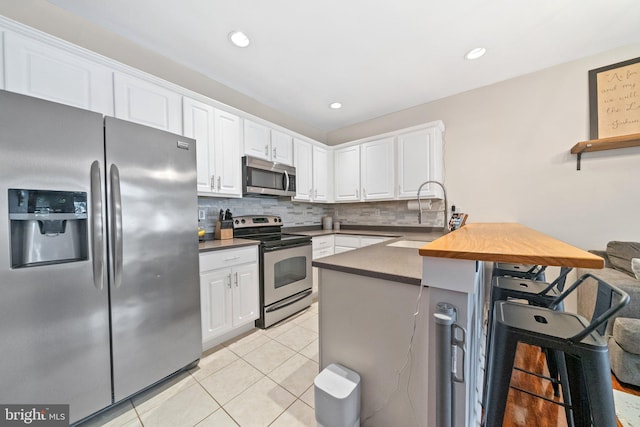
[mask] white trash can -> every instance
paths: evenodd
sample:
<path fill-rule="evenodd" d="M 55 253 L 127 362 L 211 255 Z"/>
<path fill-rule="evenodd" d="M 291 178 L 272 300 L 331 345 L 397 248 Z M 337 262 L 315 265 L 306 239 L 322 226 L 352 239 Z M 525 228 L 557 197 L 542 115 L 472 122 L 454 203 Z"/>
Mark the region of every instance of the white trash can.
<path fill-rule="evenodd" d="M 330 364 L 314 378 L 315 406 L 315 416 L 319 426 L 324 427 L 360 427 L 360 403 L 361 397 L 360 376 L 356 372 L 338 364 Z"/>

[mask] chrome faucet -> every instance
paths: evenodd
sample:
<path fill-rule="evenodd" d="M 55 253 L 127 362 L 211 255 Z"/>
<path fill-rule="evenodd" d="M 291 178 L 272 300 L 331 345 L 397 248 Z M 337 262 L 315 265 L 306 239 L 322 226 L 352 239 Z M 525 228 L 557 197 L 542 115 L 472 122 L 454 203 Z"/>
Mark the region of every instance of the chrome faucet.
<path fill-rule="evenodd" d="M 424 186 L 431 183 L 439 185 L 443 189 L 444 203 L 444 232 L 446 233 L 449 231 L 447 223 L 448 218 L 447 211 L 447 195 L 446 190 L 444 186 L 441 182 L 433 180 L 429 180 L 422 183 L 419 187 L 417 192 L 418 210 L 419 208 L 418 218 L 419 224 L 422 224 L 422 212 L 420 194 L 423 187 Z"/>

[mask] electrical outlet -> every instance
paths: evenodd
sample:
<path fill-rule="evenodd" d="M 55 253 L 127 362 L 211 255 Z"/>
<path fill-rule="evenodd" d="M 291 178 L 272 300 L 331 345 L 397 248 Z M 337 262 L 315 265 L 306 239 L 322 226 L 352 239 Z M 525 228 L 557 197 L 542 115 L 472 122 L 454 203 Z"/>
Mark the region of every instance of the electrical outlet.
<path fill-rule="evenodd" d="M 198 212 L 198 219 L 201 220 L 205 220 L 206 218 L 206 210 L 204 209 L 199 209 Z"/>

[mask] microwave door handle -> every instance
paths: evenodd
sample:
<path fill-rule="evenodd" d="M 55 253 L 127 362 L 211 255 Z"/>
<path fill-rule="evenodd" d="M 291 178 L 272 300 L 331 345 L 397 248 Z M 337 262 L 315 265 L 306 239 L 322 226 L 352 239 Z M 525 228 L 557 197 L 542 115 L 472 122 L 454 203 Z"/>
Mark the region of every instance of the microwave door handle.
<path fill-rule="evenodd" d="M 289 178 L 289 175 L 287 171 L 285 169 L 284 173 L 285 179 L 285 189 L 283 190 L 288 191 L 289 189 L 290 182 Z"/>
<path fill-rule="evenodd" d="M 93 269 L 93 279 L 94 285 L 98 290 L 102 290 L 104 286 L 104 255 L 103 250 L 104 246 L 103 241 L 103 226 L 102 185 L 100 173 L 100 164 L 97 160 L 92 163 L 90 170 L 91 200 L 91 220 L 92 240 L 91 253 Z"/>
<path fill-rule="evenodd" d="M 114 280 L 114 285 L 116 288 L 120 286 L 122 281 L 123 247 L 122 234 L 122 212 L 119 171 L 116 165 L 111 165 L 110 173 L 111 187 L 111 217 L 113 221 L 111 225 L 112 235 L 112 257 Z"/>

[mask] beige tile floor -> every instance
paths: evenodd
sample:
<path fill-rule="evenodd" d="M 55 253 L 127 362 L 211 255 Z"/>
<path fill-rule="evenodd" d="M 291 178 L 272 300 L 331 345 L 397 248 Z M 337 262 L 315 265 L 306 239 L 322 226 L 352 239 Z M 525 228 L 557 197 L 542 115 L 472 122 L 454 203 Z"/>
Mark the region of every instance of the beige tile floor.
<path fill-rule="evenodd" d="M 148 427 L 179 426 L 217 427 L 238 426 L 265 426 L 282 427 L 315 426 L 313 380 L 318 372 L 318 323 L 317 302 L 310 308 L 267 330 L 256 330 L 206 352 L 197 367 L 124 402 L 85 423 L 81 427 L 106 426 Z"/>

